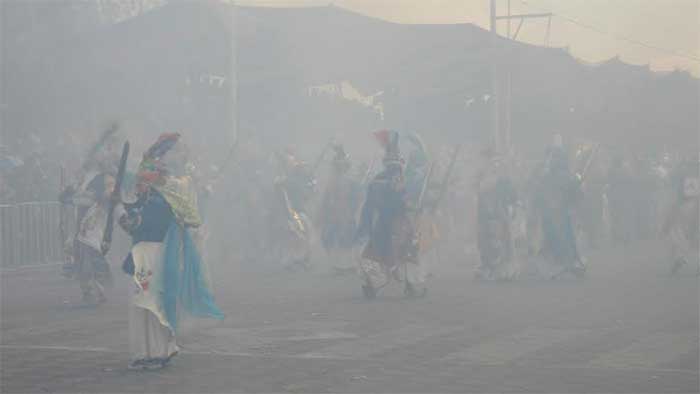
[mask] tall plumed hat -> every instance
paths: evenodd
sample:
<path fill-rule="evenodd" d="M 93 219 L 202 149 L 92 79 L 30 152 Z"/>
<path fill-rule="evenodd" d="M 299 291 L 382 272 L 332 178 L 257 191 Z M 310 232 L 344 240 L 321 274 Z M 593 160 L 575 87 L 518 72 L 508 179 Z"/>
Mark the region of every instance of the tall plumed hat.
<path fill-rule="evenodd" d="M 144 155 L 144 158 L 159 159 L 165 155 L 179 140 L 181 135 L 178 133 L 162 133 L 153 145 L 148 149 Z"/>
<path fill-rule="evenodd" d="M 156 141 L 145 153 L 139 167 L 138 174 L 140 181 L 147 183 L 156 183 L 161 177 L 167 173 L 167 168 L 161 159 L 166 153 L 172 149 L 179 140 L 181 135 L 178 133 L 162 133 Z"/>

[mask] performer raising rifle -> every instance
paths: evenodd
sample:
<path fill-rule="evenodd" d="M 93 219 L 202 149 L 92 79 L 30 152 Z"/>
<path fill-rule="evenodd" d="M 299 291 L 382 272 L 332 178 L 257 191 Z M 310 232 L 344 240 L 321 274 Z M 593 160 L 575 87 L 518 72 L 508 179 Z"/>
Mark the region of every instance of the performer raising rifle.
<path fill-rule="evenodd" d="M 105 228 L 101 245 L 101 251 L 103 255 L 106 255 L 111 246 L 113 232 L 114 212 L 117 205 L 121 203 L 121 194 L 122 186 L 126 171 L 126 167 L 130 146 L 128 141 L 124 143 L 124 144 L 120 161 L 115 185 L 111 193 L 109 203 Z"/>
<path fill-rule="evenodd" d="M 113 160 L 114 156 L 112 149 L 115 141 L 116 126 L 112 126 L 102 134 L 99 140 L 90 150 L 82 168 L 78 183 L 67 187 L 60 193 L 59 200 L 63 205 L 73 205 L 77 207 L 76 229 L 70 239 L 66 241 L 67 260 L 64 266 L 64 275 L 79 279 L 83 302 L 87 304 L 98 304 L 106 301 L 104 288 L 112 283 L 111 273 L 103 252 L 103 240 L 110 210 L 114 209 L 112 196 L 115 188 L 115 174 L 114 169 L 117 163 Z M 63 231 L 65 231 L 65 223 L 62 223 Z"/>

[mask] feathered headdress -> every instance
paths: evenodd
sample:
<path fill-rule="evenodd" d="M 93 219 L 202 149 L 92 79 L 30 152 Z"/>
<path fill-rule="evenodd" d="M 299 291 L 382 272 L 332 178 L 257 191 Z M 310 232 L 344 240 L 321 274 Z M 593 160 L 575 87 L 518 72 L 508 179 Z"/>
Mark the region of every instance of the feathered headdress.
<path fill-rule="evenodd" d="M 119 128 L 118 123 L 113 123 L 110 127 L 103 131 L 98 140 L 89 148 L 87 156 L 88 160 L 92 159 L 95 155 L 101 151 L 116 134 Z"/>
<path fill-rule="evenodd" d="M 389 145 L 391 130 L 386 129 L 382 129 L 382 130 L 375 131 L 373 134 L 382 147 L 386 149 L 387 146 Z"/>
<path fill-rule="evenodd" d="M 162 160 L 163 156 L 173 148 L 180 138 L 180 133 L 164 133 L 157 140 L 146 152 L 140 165 L 138 174 L 140 187 L 151 187 L 159 192 L 168 203 L 178 222 L 194 227 L 200 226 L 202 222 L 197 205 L 196 192 L 192 185 L 191 178 L 187 176 L 181 177 L 173 176 Z"/>
<path fill-rule="evenodd" d="M 141 182 L 148 184 L 152 184 L 156 183 L 167 173 L 167 169 L 161 159 L 167 152 L 171 150 L 178 141 L 180 137 L 180 133 L 162 133 L 155 143 L 145 152 L 139 167 L 138 176 Z"/>
<path fill-rule="evenodd" d="M 166 153 L 177 143 L 181 135 L 178 133 L 162 133 L 159 137 L 155 143 L 148 149 L 144 155 L 144 158 L 159 159 Z"/>

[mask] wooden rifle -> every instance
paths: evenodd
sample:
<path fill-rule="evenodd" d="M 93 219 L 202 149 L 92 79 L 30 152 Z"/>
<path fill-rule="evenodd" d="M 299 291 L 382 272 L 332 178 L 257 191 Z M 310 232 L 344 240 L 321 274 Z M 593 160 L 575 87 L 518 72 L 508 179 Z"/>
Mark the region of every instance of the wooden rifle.
<path fill-rule="evenodd" d="M 413 235 L 409 254 L 412 258 L 417 260 L 420 252 L 421 240 L 422 238 L 421 219 L 424 209 L 425 194 L 433 174 L 434 163 L 431 163 L 424 178 L 420 193 L 417 200 L 412 224 L 413 230 Z"/>
<path fill-rule="evenodd" d="M 83 162 L 82 169 L 85 170 L 91 165 L 93 160 L 95 156 L 109 138 L 116 133 L 119 128 L 119 124 L 115 122 L 107 129 L 103 132 L 98 140 L 90 149 L 87 154 L 85 161 Z"/>
<path fill-rule="evenodd" d="M 430 181 L 432 177 L 434 167 L 434 163 L 431 163 L 428 169 L 428 171 L 424 178 L 420 193 L 417 201 L 416 208 L 416 217 L 418 218 L 423 210 L 424 201 L 426 192 Z"/>
<path fill-rule="evenodd" d="M 115 186 L 109 201 L 107 220 L 102 242 L 101 247 L 102 254 L 106 255 L 111 246 L 114 224 L 114 212 L 116 207 L 121 201 L 121 190 L 126 172 L 126 167 L 130 148 L 130 144 L 127 140 L 123 146 L 117 176 L 115 182 Z"/>

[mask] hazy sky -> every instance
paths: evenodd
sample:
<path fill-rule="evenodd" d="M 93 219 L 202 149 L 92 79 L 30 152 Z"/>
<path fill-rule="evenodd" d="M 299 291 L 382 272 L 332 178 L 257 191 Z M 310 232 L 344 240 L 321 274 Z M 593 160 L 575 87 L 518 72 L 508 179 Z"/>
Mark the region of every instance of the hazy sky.
<path fill-rule="evenodd" d="M 552 19 L 550 46 L 569 47 L 572 54 L 588 62 L 599 62 L 618 55 L 625 61 L 635 64 L 649 64 L 653 69 L 666 70 L 677 68 L 692 70 L 695 75 L 700 75 L 700 52 L 698 35 L 700 35 L 700 0 L 511 0 L 511 13 L 525 13 L 549 11 L 562 16 Z M 457 23 L 470 22 L 488 29 L 489 22 L 489 0 L 238 0 L 240 4 L 275 6 L 316 6 L 333 4 L 365 14 L 399 23 Z M 517 40 L 544 45 L 547 20 L 526 20 Z M 508 0 L 497 0 L 499 14 L 506 14 Z M 499 32 L 505 34 L 507 27 L 505 22 L 499 22 Z M 513 22 L 512 31 L 517 26 L 517 22 Z"/>

